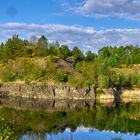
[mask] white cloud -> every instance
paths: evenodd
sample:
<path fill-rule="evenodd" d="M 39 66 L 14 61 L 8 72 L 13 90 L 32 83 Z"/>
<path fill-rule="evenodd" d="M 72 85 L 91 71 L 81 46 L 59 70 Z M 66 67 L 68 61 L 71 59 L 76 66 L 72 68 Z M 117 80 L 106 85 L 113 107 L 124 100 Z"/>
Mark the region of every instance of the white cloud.
<path fill-rule="evenodd" d="M 123 18 L 139 20 L 140 16 L 140 0 L 85 0 L 85 3 L 82 5 L 74 8 L 75 12 L 76 12 L 83 15 L 98 17 L 104 17 L 115 16 Z"/>
<path fill-rule="evenodd" d="M 133 44 L 131 45 L 140 45 L 140 29 L 118 29 L 100 30 L 98 31 L 91 27 L 74 26 L 70 26 L 55 24 L 49 24 L 43 25 L 35 24 L 15 23 L 1 23 L 0 26 L 1 33 L 0 36 L 0 41 L 4 41 L 8 38 L 12 36 L 13 34 L 17 34 L 22 38 L 28 39 L 33 35 L 39 36 L 44 35 L 48 38 L 49 41 L 56 40 L 58 40 L 61 44 L 65 44 L 69 45 L 72 49 L 73 46 L 77 46 L 84 51 L 86 51 L 90 49 L 97 52 L 99 48 L 109 45 L 116 46 Z"/>

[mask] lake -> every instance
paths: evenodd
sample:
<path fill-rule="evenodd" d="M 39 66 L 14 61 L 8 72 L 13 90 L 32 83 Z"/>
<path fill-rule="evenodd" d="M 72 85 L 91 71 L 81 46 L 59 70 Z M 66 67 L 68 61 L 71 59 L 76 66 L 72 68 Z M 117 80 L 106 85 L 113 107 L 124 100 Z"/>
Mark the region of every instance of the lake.
<path fill-rule="evenodd" d="M 1 99 L 0 116 L 0 139 L 6 140 L 6 137 L 11 140 L 72 140 L 131 140 L 140 140 L 140 103 L 121 103 L 117 104 L 113 102 L 108 101 L 103 103 L 99 103 L 98 101 L 90 100 L 57 100 L 41 101 L 33 99 L 28 100 L 26 99 L 14 99 L 11 98 L 7 99 Z"/>

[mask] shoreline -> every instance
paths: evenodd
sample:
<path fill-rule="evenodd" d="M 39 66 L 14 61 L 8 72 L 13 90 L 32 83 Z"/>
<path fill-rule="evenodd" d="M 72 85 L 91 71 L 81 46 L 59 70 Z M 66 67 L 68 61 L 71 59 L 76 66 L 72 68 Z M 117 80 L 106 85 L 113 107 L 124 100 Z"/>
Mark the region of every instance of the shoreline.
<path fill-rule="evenodd" d="M 0 86 L 0 96 L 3 97 L 14 97 L 29 98 L 46 100 L 55 99 L 72 99 L 76 100 L 83 99 L 95 99 L 95 98 L 98 100 L 114 100 L 114 98 L 115 98 L 113 94 L 112 89 L 105 89 L 101 90 L 104 92 L 100 93 L 97 93 L 97 96 L 95 97 L 92 87 L 91 90 L 85 95 L 86 90 L 87 92 L 87 88 L 76 87 L 64 86 L 63 85 L 59 86 L 51 86 L 45 83 L 34 83 L 28 84 L 22 83 L 10 82 L 8 83 L 1 83 Z M 140 89 L 133 89 L 127 90 L 129 89 L 124 89 L 121 91 L 120 98 L 122 100 L 124 99 L 131 100 L 135 99 L 140 100 Z"/>

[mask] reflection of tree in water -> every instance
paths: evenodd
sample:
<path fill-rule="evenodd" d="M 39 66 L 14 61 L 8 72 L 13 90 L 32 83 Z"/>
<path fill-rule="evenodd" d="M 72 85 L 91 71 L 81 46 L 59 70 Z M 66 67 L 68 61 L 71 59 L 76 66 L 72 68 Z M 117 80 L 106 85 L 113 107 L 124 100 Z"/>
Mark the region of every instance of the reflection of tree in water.
<path fill-rule="evenodd" d="M 26 139 L 33 140 L 43 140 L 48 137 L 45 137 L 48 135 L 44 136 L 44 133 L 37 133 L 31 132 L 27 135 L 24 135 L 20 138 L 23 140 L 28 140 Z"/>
<path fill-rule="evenodd" d="M 82 108 L 75 108 L 68 110 L 62 108 L 62 110 L 61 111 L 51 110 L 51 112 L 37 111 L 21 110 L 17 110 L 5 108 L 6 109 L 0 109 L 0 112 L 3 116 L 3 118 L 7 118 L 9 122 L 14 120 L 14 125 L 11 126 L 17 128 L 18 128 L 22 135 L 24 133 L 26 134 L 28 129 L 29 130 L 35 132 L 53 132 L 57 133 L 60 132 L 64 132 L 65 128 L 69 128 L 73 131 L 75 131 L 77 127 L 81 125 L 81 124 L 86 127 L 96 128 L 97 129 L 102 131 L 103 130 L 114 130 L 112 131 L 117 132 L 119 131 L 124 133 L 127 132 L 135 132 L 136 134 L 140 132 L 140 120 L 136 119 L 135 120 L 136 116 L 139 116 L 139 109 L 140 105 L 132 105 L 132 104 L 120 106 L 119 108 L 115 108 L 110 106 L 107 107 L 96 104 L 96 108 L 93 108 L 93 100 L 92 102 L 91 100 L 92 104 L 87 100 L 86 102 L 86 100 L 81 103 L 77 101 L 74 106 L 76 105 L 76 104 L 80 106 L 84 104 L 86 106 Z M 69 102 L 69 104 L 74 104 L 73 102 Z M 54 102 L 51 102 L 51 106 L 52 104 Z"/>
<path fill-rule="evenodd" d="M 90 107 L 90 106 L 88 102 L 86 100 L 84 103 L 85 109 L 86 107 L 89 111 Z"/>
<path fill-rule="evenodd" d="M 110 140 L 123 140 L 122 135 L 120 132 L 119 136 L 113 137 L 110 135 L 109 138 L 110 136 Z"/>

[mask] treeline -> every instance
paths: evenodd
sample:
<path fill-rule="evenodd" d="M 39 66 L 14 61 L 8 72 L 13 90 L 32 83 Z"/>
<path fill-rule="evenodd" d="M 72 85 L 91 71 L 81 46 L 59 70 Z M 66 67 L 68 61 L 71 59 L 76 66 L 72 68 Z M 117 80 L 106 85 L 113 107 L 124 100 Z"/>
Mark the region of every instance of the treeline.
<path fill-rule="evenodd" d="M 18 35 L 14 35 L 14 36 L 6 41 L 6 43 L 2 43 L 0 46 L 0 61 L 5 62 L 9 59 L 12 59 L 16 57 L 45 57 L 49 55 L 53 55 L 65 60 L 69 58 L 71 58 L 71 60 L 80 61 L 94 61 L 98 59 L 103 62 L 103 60 L 105 64 L 112 67 L 118 67 L 122 65 L 127 65 L 140 64 L 140 48 L 137 46 L 131 46 L 133 45 L 127 46 L 114 47 L 110 46 L 104 47 L 100 49 L 99 48 L 98 54 L 88 51 L 85 53 L 84 53 L 77 47 L 73 47 L 73 49 L 71 51 L 67 45 L 60 45 L 58 41 L 52 42 L 54 43 L 49 43 L 46 37 L 44 36 L 42 36 L 38 39 L 34 37 L 30 41 L 26 40 L 23 40 L 18 37 Z"/>
<path fill-rule="evenodd" d="M 123 87 L 140 87 L 140 74 L 137 72 L 133 72 L 127 73 L 124 71 L 120 71 L 119 69 L 124 66 L 128 67 L 133 67 L 133 65 L 140 64 L 140 48 L 137 46 L 125 46 L 115 47 L 109 46 L 99 49 L 98 54 L 91 51 L 84 53 L 77 47 L 73 47 L 72 51 L 67 45 L 60 45 L 58 41 L 51 43 L 50 44 L 45 36 L 41 36 L 39 39 L 33 38 L 30 41 L 21 39 L 16 35 L 0 45 L 0 61 L 3 66 L 0 71 L 0 77 L 1 81 L 6 81 L 4 82 L 10 81 L 21 80 L 29 82 L 34 81 L 49 81 L 65 83 L 70 85 L 79 86 L 92 86 L 96 89 L 97 88 L 103 88 L 114 87 L 118 88 Z M 39 58 L 43 58 L 41 62 L 35 62 Z"/>
<path fill-rule="evenodd" d="M 78 47 L 74 47 L 73 50 L 70 50 L 67 45 L 60 45 L 58 41 L 52 43 L 48 43 L 48 41 L 46 37 L 44 36 L 42 36 L 37 40 L 34 38 L 29 41 L 27 40 L 23 40 L 21 39 L 16 35 L 11 38 L 7 40 L 5 44 L 2 43 L 0 47 L 0 60 L 3 62 L 5 62 L 10 59 L 14 59 L 16 57 L 45 57 L 49 55 L 52 55 L 57 56 L 62 59 L 66 59 L 72 56 L 74 60 L 78 61 L 83 60 L 84 60 L 85 57 L 83 53 Z M 88 55 L 96 55 L 92 53 Z"/>

